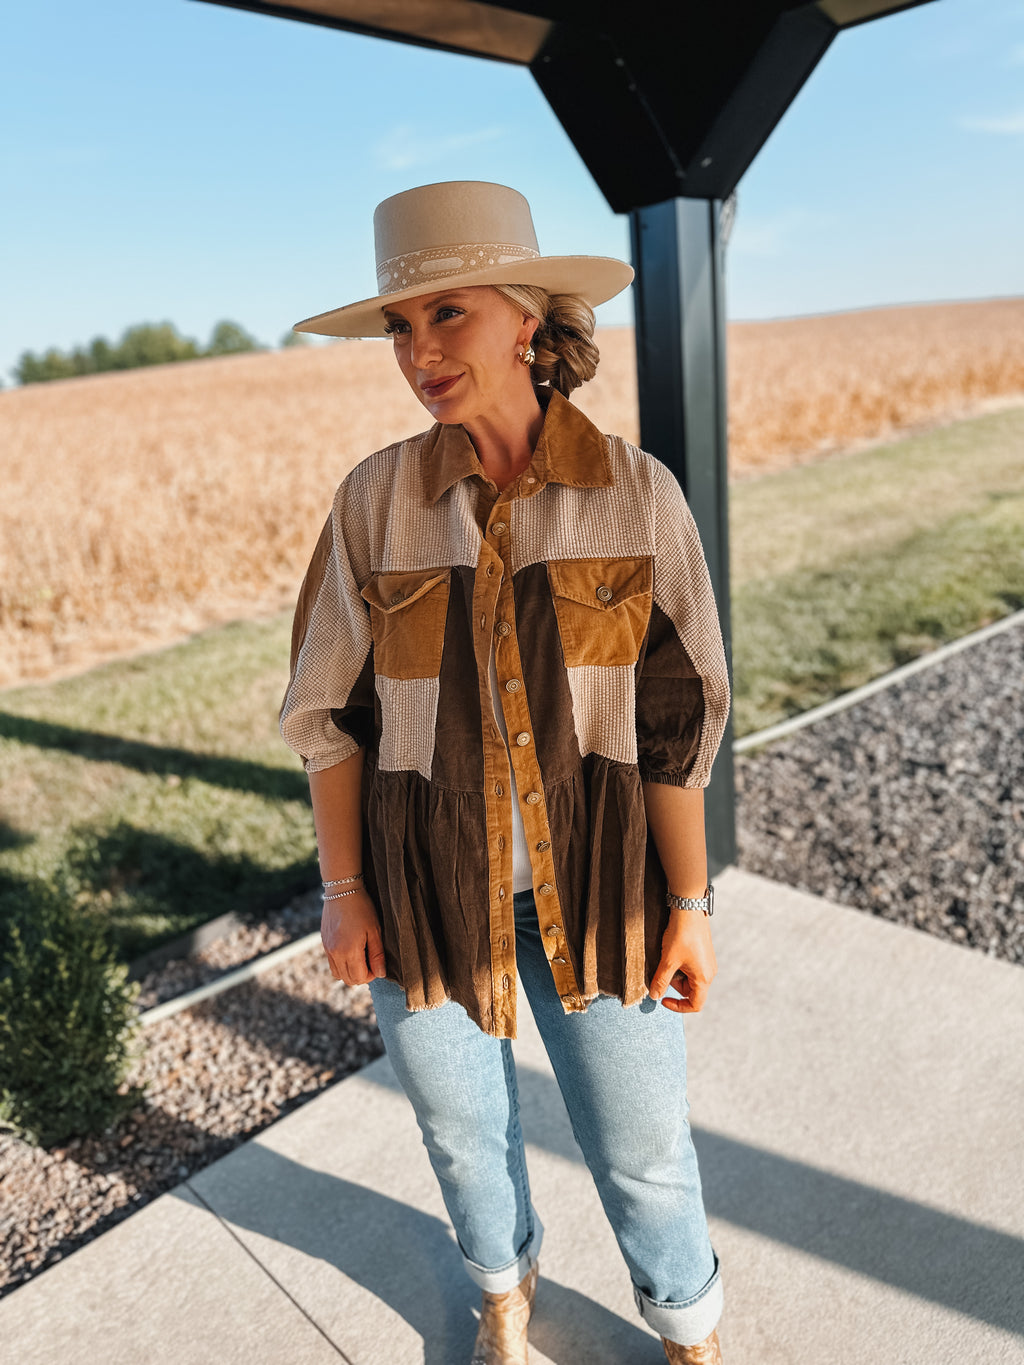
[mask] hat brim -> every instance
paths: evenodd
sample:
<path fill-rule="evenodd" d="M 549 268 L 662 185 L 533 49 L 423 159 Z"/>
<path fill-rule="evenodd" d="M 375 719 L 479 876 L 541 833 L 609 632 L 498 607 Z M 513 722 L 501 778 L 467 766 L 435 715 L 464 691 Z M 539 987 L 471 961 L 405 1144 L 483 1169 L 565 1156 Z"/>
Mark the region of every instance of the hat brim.
<path fill-rule="evenodd" d="M 619 293 L 631 283 L 634 273 L 629 264 L 610 258 L 583 256 L 530 258 L 510 264 L 465 271 L 391 293 L 360 301 L 303 320 L 293 325 L 293 331 L 345 338 L 386 336 L 383 309 L 415 298 L 465 287 L 510 284 L 539 286 L 551 293 L 577 294 L 594 308 Z"/>

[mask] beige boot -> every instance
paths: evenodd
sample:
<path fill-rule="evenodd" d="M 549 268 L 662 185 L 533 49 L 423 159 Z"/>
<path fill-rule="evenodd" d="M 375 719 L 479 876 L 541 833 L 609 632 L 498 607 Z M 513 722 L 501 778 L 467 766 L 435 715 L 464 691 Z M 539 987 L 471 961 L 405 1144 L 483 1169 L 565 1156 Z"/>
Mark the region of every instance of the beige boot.
<path fill-rule="evenodd" d="M 689 1346 L 671 1342 L 662 1337 L 662 1342 L 669 1365 L 722 1365 L 723 1360 L 717 1331 L 713 1331 L 704 1341 Z"/>
<path fill-rule="evenodd" d="M 496 1294 L 484 1291 L 481 1315 L 471 1365 L 528 1365 L 527 1327 L 532 1313 L 538 1276 L 538 1267 L 536 1262 L 517 1287 L 504 1293 Z"/>

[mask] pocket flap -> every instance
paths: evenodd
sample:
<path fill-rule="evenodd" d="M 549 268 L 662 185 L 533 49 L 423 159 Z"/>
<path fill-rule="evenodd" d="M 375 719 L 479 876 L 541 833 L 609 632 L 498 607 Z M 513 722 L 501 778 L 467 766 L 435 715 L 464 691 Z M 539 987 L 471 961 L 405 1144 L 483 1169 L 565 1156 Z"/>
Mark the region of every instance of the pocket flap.
<path fill-rule="evenodd" d="M 634 597 L 651 594 L 653 582 L 652 563 L 649 556 L 637 557 L 549 561 L 548 570 L 552 592 L 558 596 L 596 609 L 609 610 Z"/>
<path fill-rule="evenodd" d="M 361 595 L 370 605 L 387 614 L 399 612 L 419 599 L 440 583 L 449 581 L 451 568 L 442 570 L 434 569 L 423 571 L 383 573 L 372 576 L 361 590 Z"/>

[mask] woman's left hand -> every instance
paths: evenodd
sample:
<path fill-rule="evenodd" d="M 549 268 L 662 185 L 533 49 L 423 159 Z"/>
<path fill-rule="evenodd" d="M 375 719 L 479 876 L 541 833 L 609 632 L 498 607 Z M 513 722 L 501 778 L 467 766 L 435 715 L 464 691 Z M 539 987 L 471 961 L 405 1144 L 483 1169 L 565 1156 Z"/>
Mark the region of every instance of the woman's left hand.
<path fill-rule="evenodd" d="M 674 910 L 662 940 L 661 958 L 650 985 L 649 994 L 666 1008 L 678 1013 L 699 1012 L 704 1005 L 710 985 L 718 971 L 708 916 L 698 911 Z M 678 990 L 683 998 L 663 997 L 670 985 Z"/>

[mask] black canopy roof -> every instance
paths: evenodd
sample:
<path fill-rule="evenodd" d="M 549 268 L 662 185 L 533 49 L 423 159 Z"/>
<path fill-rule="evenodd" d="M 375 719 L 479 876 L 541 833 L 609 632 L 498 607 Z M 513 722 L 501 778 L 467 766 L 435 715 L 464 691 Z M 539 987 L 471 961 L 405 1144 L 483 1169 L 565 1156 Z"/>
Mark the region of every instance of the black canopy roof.
<path fill-rule="evenodd" d="M 500 5 L 481 0 L 219 0 L 207 2 L 528 66 L 612 208 L 620 213 L 679 197 L 726 199 L 838 32 L 843 28 L 924 2 L 895 3 L 891 0 L 819 0 L 811 4 L 780 0 L 633 0 L 628 4 L 599 0 L 520 0 Z"/>

